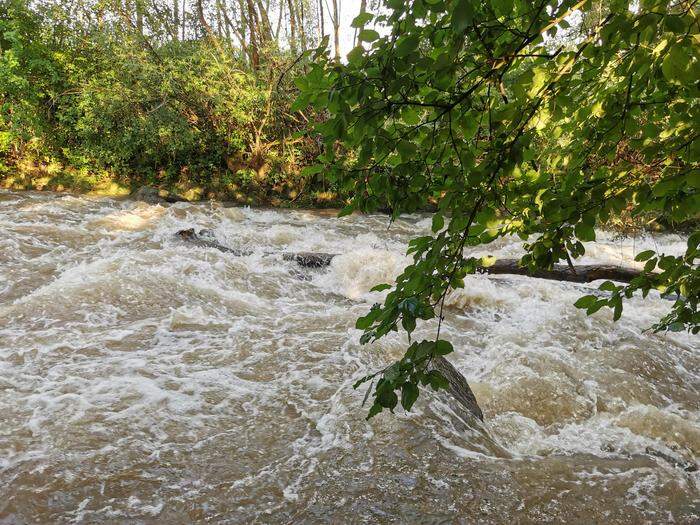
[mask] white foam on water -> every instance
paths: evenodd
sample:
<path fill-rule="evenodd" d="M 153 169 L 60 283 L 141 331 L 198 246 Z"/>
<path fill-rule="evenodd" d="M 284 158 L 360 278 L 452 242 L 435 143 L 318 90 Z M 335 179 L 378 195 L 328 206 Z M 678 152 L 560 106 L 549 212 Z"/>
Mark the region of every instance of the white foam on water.
<path fill-rule="evenodd" d="M 313 281 L 325 289 L 342 295 L 350 299 L 372 301 L 380 300 L 385 294 L 370 291 L 375 285 L 383 283 L 392 284 L 397 276 L 410 262 L 409 258 L 388 251 L 371 249 L 356 249 L 332 258 L 329 271 L 316 277 Z"/>

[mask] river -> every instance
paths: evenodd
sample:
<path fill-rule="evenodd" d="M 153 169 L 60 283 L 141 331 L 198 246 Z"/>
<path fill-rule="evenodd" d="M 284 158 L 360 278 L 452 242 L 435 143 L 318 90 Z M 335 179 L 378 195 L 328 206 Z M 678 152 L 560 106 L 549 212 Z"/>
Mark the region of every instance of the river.
<path fill-rule="evenodd" d="M 443 332 L 457 350 L 449 358 L 471 384 L 486 417 L 483 426 L 461 418 L 448 399 L 425 390 L 410 413 L 382 414 L 367 423 L 362 391 L 352 391 L 354 380 L 401 355 L 406 340 L 398 334 L 362 347 L 353 321 L 383 296 L 369 288 L 392 279 L 404 266 L 407 239 L 430 230 L 430 217 L 412 216 L 390 225 L 385 216 L 351 216 L 340 219 L 323 212 L 245 209 L 181 203 L 164 207 L 131 201 L 54 194 L 1 192 L 0 197 L 0 523 L 532 523 L 695 523 L 700 515 L 699 473 L 692 470 L 700 447 L 700 347 L 697 335 L 644 333 L 672 304 L 656 295 L 630 300 L 619 323 L 605 309 L 589 317 L 571 305 L 586 290 L 581 286 L 521 277 L 468 276 L 465 289 L 450 295 Z M 636 252 L 655 247 L 674 254 L 684 251 L 685 240 L 673 234 L 621 240 L 601 232 L 582 262 L 629 263 Z M 189 227 L 212 229 L 220 244 L 254 250 L 244 258 L 182 242 L 173 233 Z M 342 254 L 326 269 L 303 269 L 270 251 L 316 251 Z M 517 241 L 502 238 L 484 253 L 513 258 L 521 252 Z M 433 334 L 434 326 L 419 328 L 417 338 Z"/>

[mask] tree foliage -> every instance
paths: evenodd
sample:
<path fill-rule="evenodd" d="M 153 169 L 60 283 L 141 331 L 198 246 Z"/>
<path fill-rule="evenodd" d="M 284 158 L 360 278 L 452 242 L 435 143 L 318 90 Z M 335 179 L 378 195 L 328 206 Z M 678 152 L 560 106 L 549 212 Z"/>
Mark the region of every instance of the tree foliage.
<path fill-rule="evenodd" d="M 562 260 L 569 263 L 586 252 L 584 242 L 595 240 L 595 226 L 625 209 L 637 215 L 650 211 L 677 223 L 696 216 L 700 210 L 700 104 L 698 98 L 700 71 L 700 30 L 696 2 L 657 0 L 596 2 L 596 16 L 592 16 L 592 2 L 584 0 L 387 0 L 374 20 L 376 27 L 386 26 L 388 35 L 366 28 L 358 35 L 362 43 L 349 54 L 347 66 L 320 59 L 305 79 L 297 105 L 329 109 L 331 118 L 315 127 L 324 138 L 325 150 L 320 159 L 356 197 L 345 212 L 389 206 L 394 216 L 436 205 L 431 236 L 418 237 L 408 244 L 413 261 L 396 280 L 385 300 L 356 322 L 365 344 L 401 328 L 410 336 L 419 320 L 442 319 L 445 296 L 452 288 L 464 287 L 464 278 L 490 260 L 464 256 L 464 248 L 485 245 L 502 236 L 518 235 L 527 250 L 520 263 L 528 268 L 548 268 Z M 584 297 L 575 304 L 590 314 L 605 306 L 613 309 L 615 320 L 621 316 L 624 300 L 640 289 L 645 296 L 653 287 L 677 298 L 670 311 L 654 328 L 700 332 L 699 232 L 689 237 L 686 253 L 680 257 L 644 251 L 637 259 L 645 262 L 645 274 L 624 287 L 606 281 L 600 288 L 611 292 L 610 298 Z M 427 366 L 433 357 L 453 351 L 449 343 L 440 339 L 439 321 L 435 340 L 411 343 L 402 359 L 357 383 L 378 378 L 370 416 L 400 403 L 409 410 L 422 384 L 440 388 L 444 380 Z M 583 18 L 574 39 L 555 38 Z M 371 18 L 365 14 L 354 26 L 368 26 Z"/>

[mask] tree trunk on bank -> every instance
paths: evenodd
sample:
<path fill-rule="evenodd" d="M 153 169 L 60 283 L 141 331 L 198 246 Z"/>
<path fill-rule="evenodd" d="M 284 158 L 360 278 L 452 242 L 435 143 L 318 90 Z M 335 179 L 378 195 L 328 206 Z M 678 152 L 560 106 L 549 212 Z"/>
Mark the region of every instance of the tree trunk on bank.
<path fill-rule="evenodd" d="M 305 25 L 305 21 L 304 0 L 299 0 L 299 24 L 298 28 L 300 37 L 301 47 L 301 51 L 303 52 L 307 50 L 307 43 Z"/>
<path fill-rule="evenodd" d="M 173 41 L 177 41 L 179 37 L 178 33 L 179 33 L 180 24 L 179 11 L 179 0 L 173 0 L 173 28 L 172 37 Z"/>
<path fill-rule="evenodd" d="M 186 13 L 187 15 L 186 8 L 186 0 L 182 0 L 182 8 L 181 12 L 182 20 L 182 28 L 181 39 L 184 41 L 186 37 Z"/>
<path fill-rule="evenodd" d="M 340 51 L 339 28 L 340 24 L 339 15 L 339 0 L 332 0 L 333 12 L 332 21 L 333 25 L 334 39 L 334 45 L 335 57 L 336 61 L 340 62 Z"/>
<path fill-rule="evenodd" d="M 322 40 L 325 35 L 324 18 L 323 1 L 325 0 L 319 0 L 319 28 L 320 30 L 319 41 Z"/>
<path fill-rule="evenodd" d="M 295 9 L 294 5 L 293 0 L 288 0 L 289 15 L 290 23 L 290 48 L 293 55 L 297 55 L 296 36 L 296 18 Z"/>
<path fill-rule="evenodd" d="M 353 47 L 355 47 L 359 44 L 357 39 L 360 32 L 364 29 L 364 25 L 363 23 L 360 27 L 355 29 L 353 40 Z M 366 12 L 366 8 L 367 0 L 361 0 L 360 11 L 360 15 L 364 14 Z"/>
<path fill-rule="evenodd" d="M 259 57 L 259 50 L 257 32 L 257 18 L 255 8 L 252 0 L 247 0 L 248 20 L 249 38 L 250 60 L 252 68 L 255 70 L 259 69 L 260 58 Z"/>
<path fill-rule="evenodd" d="M 137 30 L 140 35 L 144 35 L 143 12 L 143 0 L 136 0 L 135 4 L 136 18 L 136 24 Z"/>

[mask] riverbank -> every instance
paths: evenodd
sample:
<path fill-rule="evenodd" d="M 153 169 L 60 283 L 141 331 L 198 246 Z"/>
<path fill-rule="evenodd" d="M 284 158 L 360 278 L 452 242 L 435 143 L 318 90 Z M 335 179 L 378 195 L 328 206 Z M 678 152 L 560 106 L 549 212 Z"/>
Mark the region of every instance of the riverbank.
<path fill-rule="evenodd" d="M 244 182 L 233 180 L 232 174 L 215 174 L 197 183 L 187 179 L 175 180 L 167 178 L 130 178 L 117 175 L 108 171 L 94 172 L 72 168 L 65 168 L 56 164 L 40 164 L 29 162 L 12 168 L 5 167 L 4 171 L 0 170 L 0 188 L 17 191 L 43 191 L 120 198 L 136 195 L 142 188 L 151 189 L 159 194 L 162 200 L 197 202 L 214 201 L 258 208 L 305 209 L 342 209 L 350 200 L 350 194 L 343 195 L 322 188 L 310 190 L 306 186 L 287 181 L 283 184 L 268 186 L 251 181 Z M 624 212 L 609 219 L 601 228 L 622 237 L 636 236 L 645 232 L 690 233 L 700 228 L 700 212 L 697 218 L 680 224 L 673 224 L 650 215 L 636 216 Z"/>
<path fill-rule="evenodd" d="M 342 208 L 347 204 L 348 198 L 322 184 L 318 188 L 314 182 L 302 177 L 286 179 L 274 184 L 234 175 L 229 172 L 221 173 L 215 172 L 206 176 L 174 179 L 166 176 L 140 177 L 130 177 L 106 170 L 96 171 L 65 167 L 57 163 L 40 163 L 25 161 L 0 171 L 0 188 L 17 191 L 42 191 L 111 197 L 124 197 L 135 194 L 140 188 L 147 187 L 159 191 L 162 197 L 172 196 L 176 200 L 195 202 L 209 201 L 228 202 L 255 207 L 310 209 Z"/>

